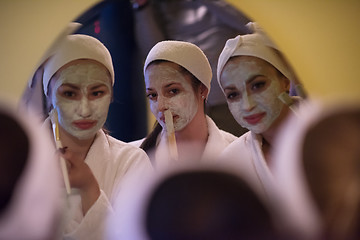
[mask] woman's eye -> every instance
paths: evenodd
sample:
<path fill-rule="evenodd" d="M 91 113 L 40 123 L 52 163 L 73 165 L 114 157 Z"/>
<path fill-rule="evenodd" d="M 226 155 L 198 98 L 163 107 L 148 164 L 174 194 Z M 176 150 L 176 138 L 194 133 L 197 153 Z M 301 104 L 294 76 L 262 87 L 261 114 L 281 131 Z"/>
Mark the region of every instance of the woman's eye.
<path fill-rule="evenodd" d="M 157 94 L 155 93 L 149 93 L 146 95 L 148 99 L 153 100 L 155 100 L 157 96 Z"/>
<path fill-rule="evenodd" d="M 70 98 L 74 98 L 76 95 L 76 93 L 72 91 L 65 91 L 61 94 L 65 97 Z"/>
<path fill-rule="evenodd" d="M 100 96 L 104 95 L 104 91 L 96 91 L 91 94 L 96 97 L 100 97 Z"/>
<path fill-rule="evenodd" d="M 179 93 L 179 89 L 172 89 L 168 92 L 171 94 L 175 95 L 175 94 Z"/>
<path fill-rule="evenodd" d="M 101 85 L 99 86 L 93 87 L 89 89 L 88 87 L 88 91 L 89 91 L 88 97 L 90 100 L 94 100 L 102 97 L 106 95 L 110 92 L 108 88 L 105 86 Z"/>
<path fill-rule="evenodd" d="M 231 92 L 227 94 L 226 97 L 229 101 L 231 101 L 235 100 L 239 97 L 239 93 L 235 92 Z"/>
<path fill-rule="evenodd" d="M 67 99 L 76 100 L 79 96 L 80 92 L 79 91 L 76 87 L 72 87 L 61 85 L 57 90 L 57 95 Z"/>
<path fill-rule="evenodd" d="M 251 85 L 251 90 L 254 91 L 258 91 L 262 89 L 263 89 L 266 84 L 266 82 L 264 81 L 260 81 L 262 82 L 256 82 Z"/>

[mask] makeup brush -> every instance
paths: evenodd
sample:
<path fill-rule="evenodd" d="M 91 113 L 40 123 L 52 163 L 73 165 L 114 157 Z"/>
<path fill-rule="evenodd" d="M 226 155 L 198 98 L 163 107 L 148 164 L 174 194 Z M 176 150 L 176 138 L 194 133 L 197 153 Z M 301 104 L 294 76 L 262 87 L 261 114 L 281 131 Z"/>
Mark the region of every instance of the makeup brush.
<path fill-rule="evenodd" d="M 55 142 L 56 148 L 58 150 L 63 148 L 62 144 L 60 140 L 59 129 L 58 114 L 56 109 L 52 109 L 50 113 L 49 114 L 52 124 L 52 128 Z M 71 189 L 70 184 L 68 173 L 65 160 L 61 155 L 60 158 L 60 164 L 64 181 L 67 194 L 69 194 L 71 193 Z"/>
<path fill-rule="evenodd" d="M 285 92 L 282 92 L 278 97 L 284 104 L 288 106 L 293 113 L 297 114 L 294 103 L 296 102 Z"/>
<path fill-rule="evenodd" d="M 165 120 L 167 135 L 168 143 L 170 155 L 171 158 L 175 160 L 178 160 L 178 154 L 176 142 L 175 133 L 173 122 L 173 117 L 171 112 L 169 111 L 171 110 L 167 110 L 164 112 Z"/>

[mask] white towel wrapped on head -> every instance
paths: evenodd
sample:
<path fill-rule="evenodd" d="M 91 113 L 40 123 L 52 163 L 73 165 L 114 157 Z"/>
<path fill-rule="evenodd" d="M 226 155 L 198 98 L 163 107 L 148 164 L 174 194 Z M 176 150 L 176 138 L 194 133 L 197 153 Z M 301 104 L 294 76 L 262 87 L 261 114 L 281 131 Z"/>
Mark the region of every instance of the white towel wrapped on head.
<path fill-rule="evenodd" d="M 62 41 L 60 46 L 56 50 L 55 54 L 51 57 L 45 65 L 44 70 L 43 83 L 43 87 L 45 95 L 47 95 L 48 89 L 48 85 L 50 81 L 53 76 L 61 67 L 70 62 L 75 60 L 82 59 L 89 59 L 94 60 L 104 65 L 108 70 L 111 76 L 112 84 L 113 86 L 114 82 L 114 72 L 111 55 L 108 50 L 100 41 L 93 37 L 87 35 L 79 34 L 75 34 L 73 35 L 69 35 Z"/>
<path fill-rule="evenodd" d="M 250 56 L 257 57 L 264 60 L 269 63 L 282 73 L 283 75 L 291 81 L 294 81 L 294 76 L 292 71 L 282 57 L 275 51 L 279 51 L 275 44 L 268 38 L 259 26 L 255 23 L 252 23 L 248 26 L 255 31 L 253 34 L 239 35 L 237 37 L 227 40 L 227 41 L 220 55 L 218 60 L 217 71 L 217 79 L 221 87 L 220 78 L 223 69 L 225 65 L 231 57 L 238 56 Z"/>
<path fill-rule="evenodd" d="M 212 73 L 211 67 L 207 58 L 201 49 L 192 43 L 180 41 L 167 40 L 157 43 L 150 51 L 146 59 L 144 67 L 144 74 L 147 67 L 150 63 L 156 60 L 164 60 L 172 62 L 177 64 L 183 67 L 192 74 L 207 87 L 209 94 L 211 85 Z"/>

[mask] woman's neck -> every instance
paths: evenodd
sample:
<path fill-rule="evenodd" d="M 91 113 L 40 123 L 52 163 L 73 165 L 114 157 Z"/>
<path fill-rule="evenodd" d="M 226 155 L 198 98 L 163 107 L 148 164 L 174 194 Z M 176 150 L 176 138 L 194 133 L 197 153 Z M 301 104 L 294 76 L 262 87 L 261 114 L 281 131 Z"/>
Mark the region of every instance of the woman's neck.
<path fill-rule="evenodd" d="M 183 129 L 179 131 L 176 131 L 175 134 L 177 142 L 192 142 L 194 141 L 206 143 L 207 142 L 208 132 L 206 117 L 204 113 L 200 113 L 198 112 L 190 123 Z"/>
<path fill-rule="evenodd" d="M 95 135 L 93 138 L 81 140 L 73 136 L 66 131 L 60 126 L 59 127 L 60 133 L 60 137 L 63 147 L 66 147 L 66 149 L 71 151 L 74 153 L 79 155 L 84 161 L 91 146 L 95 139 Z"/>
<path fill-rule="evenodd" d="M 263 144 L 268 144 L 266 145 L 272 146 L 275 134 L 275 129 L 270 129 L 272 130 L 269 130 L 263 133 L 261 133 L 261 135 L 263 139 Z"/>
<path fill-rule="evenodd" d="M 285 120 L 289 114 L 289 109 L 285 106 L 279 116 L 268 130 L 262 133 L 261 134 L 261 135 L 263 139 L 262 143 L 262 147 L 263 153 L 267 163 L 269 164 L 270 160 L 270 153 L 272 149 L 276 136 L 281 128 Z"/>
<path fill-rule="evenodd" d="M 208 129 L 206 117 L 203 112 L 198 112 L 193 119 L 185 128 L 180 131 L 175 132 L 176 139 L 179 155 L 179 157 L 188 155 L 189 147 L 192 146 L 196 146 L 195 149 L 191 149 L 192 154 L 191 155 L 196 158 L 201 158 L 207 142 L 208 136 Z"/>

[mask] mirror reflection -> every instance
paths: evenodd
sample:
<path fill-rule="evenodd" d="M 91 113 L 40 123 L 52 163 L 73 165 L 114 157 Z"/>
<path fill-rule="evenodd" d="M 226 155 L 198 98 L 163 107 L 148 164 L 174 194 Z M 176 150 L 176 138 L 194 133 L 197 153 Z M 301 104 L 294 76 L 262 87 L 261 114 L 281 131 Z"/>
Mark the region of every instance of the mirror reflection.
<path fill-rule="evenodd" d="M 238 136 L 242 135 L 248 130 L 240 126 L 234 119 L 227 106 L 226 100 L 218 83 L 216 73 L 218 57 L 227 39 L 252 32 L 246 25 L 251 20 L 234 7 L 223 1 L 198 1 L 194 4 L 190 1 L 158 1 L 149 2 L 145 1 L 135 1 L 131 4 L 125 1 L 102 1 L 75 20 L 80 26 L 69 28 L 68 32 L 86 34 L 99 39 L 110 51 L 113 61 L 116 81 L 114 87 L 113 101 L 110 106 L 108 118 L 105 126 L 113 137 L 127 142 L 139 139 L 147 135 L 151 130 L 154 119 L 152 114 L 147 114 L 147 99 L 141 93 L 145 91 L 143 81 L 142 67 L 147 54 L 156 43 L 163 40 L 177 40 L 190 42 L 200 47 L 208 58 L 212 71 L 211 90 L 207 99 L 205 110 L 206 114 L 214 121 L 219 128 Z M 26 102 L 36 101 L 36 106 L 41 105 L 40 94 L 36 94 L 26 93 L 24 97 Z M 39 86 L 33 81 L 33 88 Z M 291 95 L 296 94 L 292 87 Z M 47 115 L 46 110 L 43 115 Z"/>
<path fill-rule="evenodd" d="M 243 224 L 239 218 L 230 223 L 232 218 L 230 209 L 222 209 L 225 222 L 236 227 L 231 229 L 235 235 L 259 237 L 265 232 L 279 239 L 317 239 L 322 234 L 321 223 L 317 229 L 299 224 L 286 224 L 280 230 L 278 224 L 292 216 L 279 210 L 281 203 L 287 204 L 289 200 L 279 187 L 278 177 L 274 167 L 279 164 L 278 156 L 272 153 L 278 148 L 277 141 L 280 131 L 290 124 L 289 119 L 298 117 L 305 111 L 300 111 L 302 104 L 308 101 L 306 91 L 279 47 L 270 38 L 261 26 L 225 1 L 135 0 L 131 1 L 102 1 L 73 21 L 43 57 L 43 62 L 36 70 L 23 97 L 22 105 L 36 115 L 54 139 L 54 150 L 59 152 L 57 157 L 60 161 L 59 176 L 69 189 L 65 198 L 68 208 L 63 208 L 65 227 L 60 231 L 65 237 L 77 239 L 118 239 L 132 228 L 141 235 L 141 239 L 149 239 L 147 232 L 154 236 L 162 236 L 159 227 L 146 221 L 151 209 L 147 209 L 150 190 L 157 186 L 158 174 L 171 174 L 174 169 L 185 169 L 190 172 L 198 168 L 225 167 L 246 186 L 245 196 L 251 187 L 251 199 L 257 198 L 257 204 L 248 208 L 259 216 L 251 224 L 264 220 L 258 227 L 247 227 L 248 232 L 236 231 L 238 226 Z M 227 188 L 226 182 L 218 188 L 208 188 L 208 204 L 208 217 L 217 218 L 219 213 L 210 210 L 219 207 L 218 194 L 229 194 L 218 190 Z M 185 237 L 194 233 L 202 239 L 204 232 L 185 232 L 189 229 L 180 222 L 165 221 L 173 227 L 165 235 L 174 237 L 180 228 Z M 203 226 L 208 237 L 214 223 L 209 221 Z M 219 237 L 229 225 L 214 230 Z M 166 199 L 169 205 L 177 203 L 169 195 Z M 191 201 L 183 195 L 176 200 Z M 157 212 L 151 212 L 151 217 L 157 219 Z M 200 187 L 194 191 L 201 191 L 202 182 L 199 177 Z M 176 185 L 180 190 L 189 187 Z M 185 208 L 182 213 L 186 214 L 191 211 Z M 167 205 L 161 211 L 166 211 Z M 132 221 L 139 218 L 139 222 Z"/>

